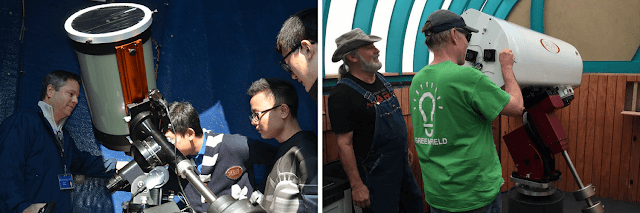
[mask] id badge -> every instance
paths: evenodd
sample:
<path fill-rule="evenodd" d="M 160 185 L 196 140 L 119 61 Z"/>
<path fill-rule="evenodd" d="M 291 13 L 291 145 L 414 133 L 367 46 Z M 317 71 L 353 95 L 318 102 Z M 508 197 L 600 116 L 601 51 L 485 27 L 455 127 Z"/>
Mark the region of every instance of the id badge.
<path fill-rule="evenodd" d="M 58 175 L 60 190 L 67 190 L 72 189 L 74 188 L 73 181 L 73 176 L 70 174 L 60 174 L 62 175 Z"/>

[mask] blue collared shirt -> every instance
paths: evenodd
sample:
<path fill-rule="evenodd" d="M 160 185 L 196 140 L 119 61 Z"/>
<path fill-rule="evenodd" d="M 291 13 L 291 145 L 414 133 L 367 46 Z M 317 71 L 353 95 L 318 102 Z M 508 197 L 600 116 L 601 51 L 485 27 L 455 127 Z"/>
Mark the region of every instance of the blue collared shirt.
<path fill-rule="evenodd" d="M 205 154 L 207 139 L 206 135 L 204 135 L 204 139 L 202 143 L 201 147 L 197 155 L 192 157 L 194 157 L 194 162 L 196 166 L 196 167 L 201 174 L 202 170 L 202 162 Z M 203 128 L 204 131 L 203 132 L 207 130 Z"/>

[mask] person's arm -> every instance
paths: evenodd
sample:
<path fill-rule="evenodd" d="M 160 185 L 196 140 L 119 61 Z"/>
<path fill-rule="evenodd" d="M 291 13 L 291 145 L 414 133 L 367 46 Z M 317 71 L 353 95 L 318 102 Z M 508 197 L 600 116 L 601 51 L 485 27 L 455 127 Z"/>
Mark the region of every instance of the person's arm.
<path fill-rule="evenodd" d="M 32 209 L 39 209 L 44 205 L 33 203 L 27 199 L 30 197 L 26 193 L 27 184 L 24 177 L 28 156 L 35 139 L 31 139 L 30 136 L 37 137 L 36 131 L 33 131 L 32 126 L 28 125 L 31 121 L 32 124 L 40 121 L 26 116 L 21 116 L 15 115 L 7 118 L 0 126 L 0 160 L 4 166 L 0 166 L 0 180 L 3 183 L 3 187 L 0 187 L 0 212 L 18 213 Z"/>
<path fill-rule="evenodd" d="M 23 213 L 37 213 L 47 204 L 45 203 L 34 203 L 24 210 Z"/>
<path fill-rule="evenodd" d="M 521 90 L 516 80 L 513 72 L 514 56 L 511 50 L 506 48 L 500 52 L 499 59 L 501 66 L 502 73 L 505 84 L 505 91 L 511 96 L 509 101 L 500 113 L 501 115 L 512 116 L 513 117 L 522 115 L 524 110 L 524 104 L 522 95 Z"/>
<path fill-rule="evenodd" d="M 117 161 L 115 167 L 115 169 L 119 171 L 120 170 L 130 162 L 131 161 Z"/>
<path fill-rule="evenodd" d="M 359 174 L 354 151 L 353 150 L 353 132 L 347 132 L 349 133 L 337 134 L 337 142 L 339 150 L 339 154 L 341 163 L 350 183 L 352 190 L 352 194 L 353 204 L 354 204 L 360 207 L 366 207 L 370 206 L 370 202 L 369 191 L 366 185 L 363 183 Z"/>
<path fill-rule="evenodd" d="M 69 139 L 64 142 L 69 145 L 65 147 L 69 150 L 64 155 L 71 155 L 72 158 L 70 168 L 71 166 L 71 173 L 76 174 L 81 174 L 90 176 L 95 177 L 103 177 L 107 178 L 111 177 L 115 174 L 115 170 L 117 162 L 117 160 L 113 158 L 106 159 L 101 156 L 95 156 L 88 152 L 80 151 L 77 146 L 74 140 L 71 136 L 67 130 L 64 134 L 70 135 L 64 137 Z"/>

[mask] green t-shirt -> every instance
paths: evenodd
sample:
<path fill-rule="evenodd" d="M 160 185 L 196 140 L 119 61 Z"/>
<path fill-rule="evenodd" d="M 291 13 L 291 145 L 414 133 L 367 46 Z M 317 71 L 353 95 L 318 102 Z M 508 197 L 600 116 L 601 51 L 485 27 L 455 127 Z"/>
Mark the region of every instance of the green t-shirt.
<path fill-rule="evenodd" d="M 410 89 L 410 107 L 416 147 L 422 172 L 426 201 L 432 206 L 438 209 L 455 212 L 473 210 L 487 205 L 494 200 L 503 182 L 500 162 L 496 150 L 493 139 L 491 122 L 496 118 L 509 101 L 510 95 L 501 89 L 485 75 L 473 68 L 459 66 L 450 61 L 446 61 L 438 64 L 426 66 L 414 76 Z"/>

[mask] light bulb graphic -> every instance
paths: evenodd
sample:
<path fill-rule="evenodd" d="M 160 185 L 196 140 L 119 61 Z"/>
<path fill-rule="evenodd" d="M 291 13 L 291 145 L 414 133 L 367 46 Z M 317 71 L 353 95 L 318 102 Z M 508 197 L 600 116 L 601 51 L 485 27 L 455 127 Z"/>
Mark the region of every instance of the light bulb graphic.
<path fill-rule="evenodd" d="M 423 125 L 425 133 L 428 137 L 432 137 L 434 132 L 434 116 L 436 108 L 436 101 L 442 99 L 438 95 L 437 99 L 435 95 L 437 92 L 437 86 L 435 89 L 432 82 L 429 86 L 429 82 L 425 82 L 426 89 L 421 83 L 420 86 L 421 91 L 415 90 L 416 94 L 421 96 L 419 100 L 413 99 L 413 101 L 417 101 L 418 105 L 417 109 L 420 113 L 422 117 L 424 123 Z M 424 107 L 430 107 L 431 109 L 429 113 L 429 120 L 426 113 Z M 442 105 L 437 107 L 440 109 L 443 109 Z M 433 93 L 429 90 L 433 88 Z M 415 106 L 412 110 L 416 110 Z M 422 91 L 422 96 L 421 94 Z M 425 104 L 426 101 L 426 106 Z"/>
<path fill-rule="evenodd" d="M 430 113 L 430 119 L 431 121 L 435 120 L 433 119 L 435 108 L 435 99 L 431 92 L 425 92 L 421 97 L 419 103 L 419 107 L 418 107 L 421 114 L 425 123 L 425 124 L 422 125 L 425 127 L 424 130 L 427 136 L 430 137 L 433 135 L 433 129 L 429 130 L 428 128 L 433 128 L 433 124 L 427 123 L 427 117 L 423 107 L 424 99 L 428 97 L 429 98 L 431 99 L 432 107 L 432 109 Z"/>

